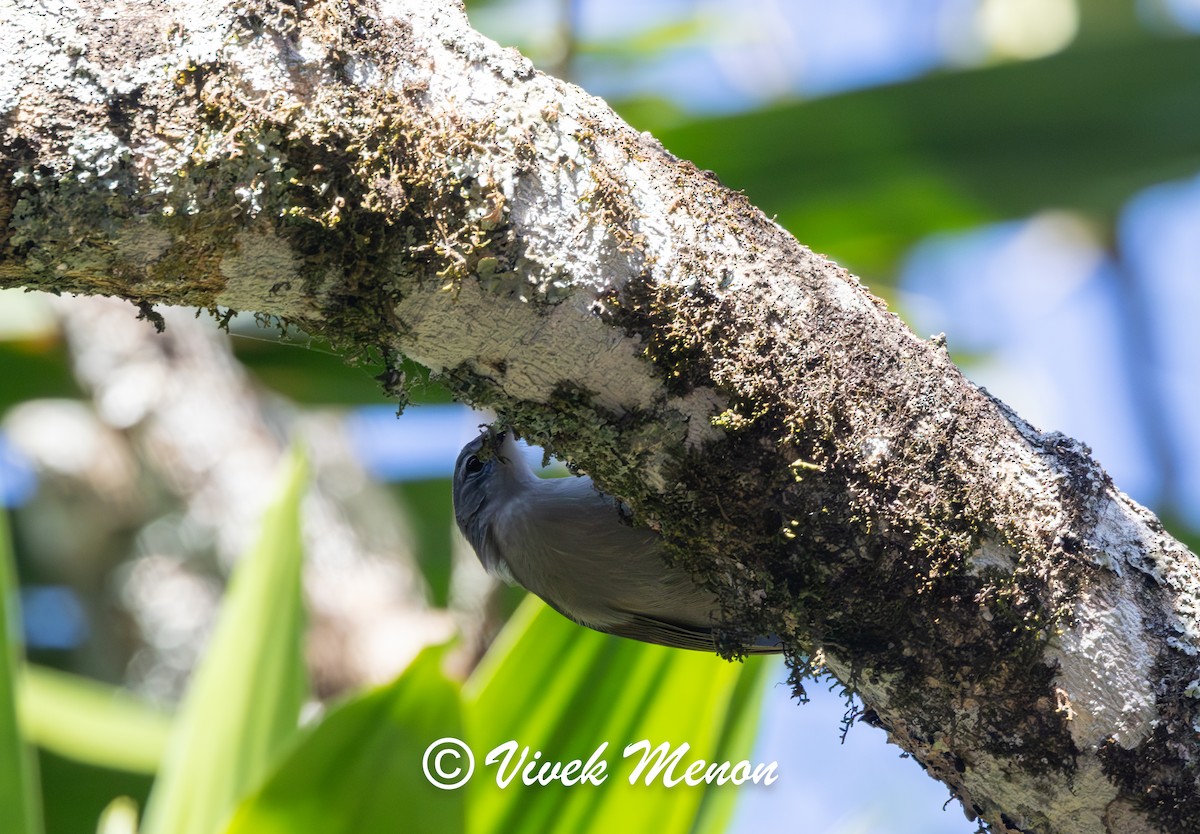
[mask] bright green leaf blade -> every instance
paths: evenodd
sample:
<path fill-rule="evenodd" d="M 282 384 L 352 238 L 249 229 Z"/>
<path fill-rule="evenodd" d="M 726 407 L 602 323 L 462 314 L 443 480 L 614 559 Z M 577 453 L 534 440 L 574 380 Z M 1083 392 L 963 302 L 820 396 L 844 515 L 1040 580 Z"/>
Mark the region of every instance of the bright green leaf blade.
<path fill-rule="evenodd" d="M 672 749 L 686 742 L 690 747 L 676 775 L 696 759 L 737 762 L 749 758 L 769 661 L 758 656 L 732 665 L 713 655 L 648 645 L 600 634 L 575 625 L 531 597 L 510 623 L 466 687 L 465 715 L 468 738 L 478 765 L 469 792 L 469 823 L 472 833 L 550 830 L 605 832 L 626 830 L 630 820 L 637 820 L 638 829 L 664 834 L 718 831 L 728 820 L 740 788 L 733 785 L 664 787 L 661 777 L 649 786 L 628 782 L 639 757 L 623 758 L 626 745 L 647 739 L 653 748 L 666 741 Z M 497 785 L 498 766 L 484 763 L 489 751 L 510 740 L 518 741 L 514 762 L 528 745 L 527 765 L 540 750 L 540 761 L 586 760 L 606 741 L 607 779 L 600 785 L 524 785 L 519 774 L 505 790 Z"/>
<path fill-rule="evenodd" d="M 756 657 L 747 661 L 758 667 L 740 675 L 735 686 L 728 691 L 728 703 L 722 737 L 718 742 L 718 749 L 731 752 L 734 759 L 749 758 L 759 734 L 759 722 L 765 687 L 773 675 L 786 675 L 786 668 L 779 658 Z M 710 791 L 704 795 L 692 834 L 724 834 L 733 816 L 734 802 L 726 792 Z"/>
<path fill-rule="evenodd" d="M 9 538 L 6 512 L 0 507 L 0 831 L 16 834 L 38 834 L 42 829 L 35 763 L 22 735 L 17 718 L 16 701 L 17 670 L 19 666 L 19 622 L 18 589 Z"/>
<path fill-rule="evenodd" d="M 298 734 L 299 713 L 307 695 L 302 636 L 300 504 L 307 480 L 307 468 L 299 452 L 293 452 L 280 486 L 280 495 L 263 517 L 258 544 L 235 569 L 207 652 L 196 672 L 177 719 L 161 773 L 148 802 L 143 834 L 211 834 L 223 824 L 239 800 L 259 785 L 278 755 Z"/>
<path fill-rule="evenodd" d="M 462 736 L 459 689 L 440 672 L 441 649 L 424 651 L 396 682 L 352 699 L 330 712 L 292 751 L 263 787 L 239 807 L 225 834 L 417 834 L 457 834 L 464 830 L 463 793 L 433 787 L 421 772 L 424 750 L 437 739 Z"/>
<path fill-rule="evenodd" d="M 53 669 L 27 664 L 20 675 L 18 709 L 22 728 L 29 741 L 65 757 L 107 768 L 152 774 L 157 771 L 166 747 L 171 721 L 169 715 L 141 700 L 126 690 Z"/>

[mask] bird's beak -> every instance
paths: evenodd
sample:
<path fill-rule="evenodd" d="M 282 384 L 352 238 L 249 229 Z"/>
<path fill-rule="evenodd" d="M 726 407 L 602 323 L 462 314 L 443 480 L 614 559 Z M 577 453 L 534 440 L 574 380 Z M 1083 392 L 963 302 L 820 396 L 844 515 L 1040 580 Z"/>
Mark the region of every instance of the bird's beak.
<path fill-rule="evenodd" d="M 497 433 L 491 433 L 489 445 L 490 450 L 493 455 L 506 463 L 508 462 L 501 451 L 506 443 L 509 430 L 505 430 Z"/>

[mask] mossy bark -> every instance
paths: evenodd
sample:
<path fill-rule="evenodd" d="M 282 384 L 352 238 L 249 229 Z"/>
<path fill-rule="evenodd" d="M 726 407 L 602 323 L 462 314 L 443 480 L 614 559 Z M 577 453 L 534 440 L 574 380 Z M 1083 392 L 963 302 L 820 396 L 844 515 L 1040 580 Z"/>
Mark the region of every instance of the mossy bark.
<path fill-rule="evenodd" d="M 1079 442 L 1033 429 L 958 373 L 940 342 L 918 340 L 848 273 L 802 246 L 738 195 L 623 123 L 602 103 L 472 32 L 460 8 L 432 0 L 135 4 L 117 8 L 92 0 L 53 18 L 18 0 L 0 46 L 0 286 L 124 296 L 148 314 L 155 303 L 231 308 L 277 315 L 356 353 L 410 357 L 437 371 L 463 400 L 496 408 L 504 420 L 584 469 L 666 537 L 674 556 L 721 596 L 727 636 L 772 632 L 785 637 L 799 681 L 821 663 L 861 696 L 867 720 L 881 727 L 997 831 L 1200 831 L 1197 767 L 1200 688 L 1197 560 L 1113 485 Z"/>

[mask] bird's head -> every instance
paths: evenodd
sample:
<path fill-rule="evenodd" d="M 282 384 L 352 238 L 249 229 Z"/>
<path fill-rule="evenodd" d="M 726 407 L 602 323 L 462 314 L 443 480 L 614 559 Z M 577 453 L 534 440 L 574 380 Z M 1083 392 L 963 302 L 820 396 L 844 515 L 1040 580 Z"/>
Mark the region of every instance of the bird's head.
<path fill-rule="evenodd" d="M 515 434 L 510 430 L 497 432 L 489 428 L 464 446 L 456 460 L 453 484 L 453 500 L 456 521 L 464 536 L 478 549 L 485 533 L 488 520 L 501 503 L 519 492 L 523 483 L 534 476 L 526 464 L 516 444 Z"/>

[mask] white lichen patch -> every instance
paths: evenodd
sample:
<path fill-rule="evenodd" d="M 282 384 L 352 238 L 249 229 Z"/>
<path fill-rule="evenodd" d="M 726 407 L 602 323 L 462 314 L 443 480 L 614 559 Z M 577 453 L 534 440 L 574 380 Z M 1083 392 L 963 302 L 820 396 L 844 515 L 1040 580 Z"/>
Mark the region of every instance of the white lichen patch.
<path fill-rule="evenodd" d="M 990 569 L 999 571 L 1003 576 L 1011 576 L 1017 567 L 1016 554 L 1009 548 L 989 539 L 984 539 L 976 550 L 971 553 L 967 565 L 968 572 L 974 576 L 980 576 Z"/>
<path fill-rule="evenodd" d="M 1064 630 L 1046 653 L 1046 661 L 1057 665 L 1056 685 L 1069 701 L 1073 716 L 1068 726 L 1076 746 L 1082 750 L 1094 751 L 1110 737 L 1126 748 L 1133 748 L 1150 732 L 1156 716 L 1155 697 L 1151 682 L 1152 666 L 1156 653 L 1145 638 L 1144 613 L 1128 588 L 1116 582 L 1103 582 L 1089 588 L 1076 605 L 1072 625 Z"/>
<path fill-rule="evenodd" d="M 71 62 L 67 50 L 73 50 L 78 54 L 86 49 L 86 37 L 78 25 L 84 14 L 77 3 L 63 2 L 56 3 L 37 0 L 16 0 L 5 4 L 4 19 L 0 27 L 0 112 L 9 113 L 17 109 L 20 102 L 35 107 L 40 90 L 26 80 L 36 76 L 39 84 L 51 89 L 67 82 L 71 74 Z M 20 67 L 35 69 L 34 74 Z"/>
<path fill-rule="evenodd" d="M 1166 639 L 1170 647 L 1190 656 L 1200 655 L 1200 567 L 1194 555 L 1177 542 L 1161 534 L 1161 528 L 1152 514 L 1122 493 L 1114 491 L 1101 507 L 1095 531 L 1095 561 L 1119 577 L 1131 571 L 1139 572 L 1173 598 L 1166 624 L 1174 633 Z M 1147 543 L 1157 541 L 1162 545 L 1157 548 L 1148 547 Z"/>
<path fill-rule="evenodd" d="M 193 62 L 197 64 L 207 64 L 221 59 L 229 40 L 228 18 L 223 10 L 239 0 L 188 0 L 174 4 L 173 15 L 181 26 L 174 33 L 176 45 L 183 45 L 186 41 L 186 56 L 188 60 L 181 68 Z"/>
<path fill-rule="evenodd" d="M 661 384 L 651 373 L 650 366 L 639 357 L 639 345 L 588 313 L 586 294 L 548 308 L 512 297 L 497 298 L 484 292 L 475 280 L 465 280 L 457 287 L 412 293 L 394 309 L 405 328 L 401 348 L 415 360 L 435 370 L 446 370 L 469 362 L 475 372 L 501 382 L 509 395 L 542 404 L 564 389 L 591 392 L 594 404 L 615 414 L 651 407 L 661 395 Z M 583 353 L 578 350 L 580 343 L 598 346 L 595 350 Z"/>
<path fill-rule="evenodd" d="M 864 467 L 873 468 L 880 466 L 886 458 L 890 449 L 890 442 L 885 437 L 870 437 L 863 440 L 859 447 Z"/>

